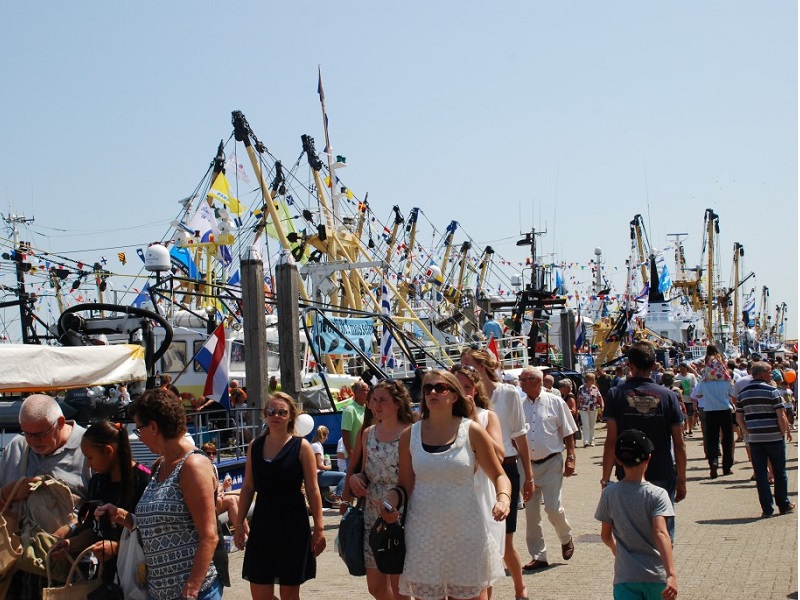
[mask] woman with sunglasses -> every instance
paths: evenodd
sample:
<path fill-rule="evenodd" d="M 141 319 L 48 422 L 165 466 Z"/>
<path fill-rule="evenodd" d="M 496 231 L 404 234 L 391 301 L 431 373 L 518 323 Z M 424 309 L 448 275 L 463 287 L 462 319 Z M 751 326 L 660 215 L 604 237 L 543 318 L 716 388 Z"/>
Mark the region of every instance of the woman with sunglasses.
<path fill-rule="evenodd" d="M 169 390 L 159 388 L 146 391 L 131 404 L 129 409 L 136 425 L 134 432 L 148 449 L 159 457 L 153 466 L 151 478 L 136 507 L 135 520 L 131 512 L 111 504 L 102 505 L 94 512 L 97 519 L 107 514 L 112 522 L 132 530 L 137 527 L 141 536 L 147 569 L 148 595 L 151 600 L 171 600 L 178 597 L 202 600 L 219 600 L 222 596 L 222 583 L 212 559 L 218 542 L 218 534 L 215 504 L 217 481 L 210 462 L 187 435 L 186 416 L 182 401 Z"/>
<path fill-rule="evenodd" d="M 316 557 L 324 550 L 326 543 L 323 530 L 322 501 L 317 480 L 316 460 L 309 441 L 294 435 L 295 423 L 299 413 L 294 400 L 285 393 L 275 392 L 270 397 L 264 412 L 267 422 L 267 431 L 252 442 L 248 448 L 244 482 L 240 491 L 239 513 L 241 522 L 235 524 L 234 543 L 239 549 L 246 548 L 241 576 L 250 582 L 251 597 L 256 600 L 272 600 L 275 596 L 275 585 L 279 584 L 281 600 L 291 600 L 300 598 L 300 584 L 316 576 Z M 313 533 L 309 530 L 307 509 L 302 490 L 304 484 L 314 523 Z M 256 491 L 257 495 L 251 529 L 246 518 Z"/>
<path fill-rule="evenodd" d="M 380 514 L 380 502 L 389 489 L 398 483 L 398 463 L 399 441 L 401 434 L 415 420 L 411 405 L 411 397 L 402 382 L 382 380 L 371 391 L 368 406 L 374 418 L 374 425 L 367 426 L 362 432 L 360 454 L 363 458 L 363 467 L 360 472 L 352 475 L 349 481 L 354 495 L 366 498 L 364 525 L 364 542 L 367 586 L 370 594 L 378 600 L 398 600 L 406 597 L 399 594 L 399 575 L 384 574 L 378 570 L 368 540 L 370 530 Z"/>
<path fill-rule="evenodd" d="M 399 443 L 399 484 L 407 493 L 408 501 L 405 529 L 406 555 L 403 573 L 400 577 L 400 592 L 424 600 L 437 600 L 445 598 L 478 599 L 483 591 L 504 575 L 499 547 L 489 532 L 484 519 L 477 517 L 481 510 L 475 489 L 474 472 L 479 465 L 494 484 L 496 500 L 491 511 L 495 520 L 502 521 L 509 513 L 511 485 L 501 466 L 488 433 L 474 418 L 474 408 L 454 374 L 447 371 L 432 371 L 424 376 L 421 408 L 422 420 L 403 431 Z M 394 509 L 381 508 L 382 517 L 388 522 L 398 521 L 403 493 L 394 487 L 384 496 Z"/>

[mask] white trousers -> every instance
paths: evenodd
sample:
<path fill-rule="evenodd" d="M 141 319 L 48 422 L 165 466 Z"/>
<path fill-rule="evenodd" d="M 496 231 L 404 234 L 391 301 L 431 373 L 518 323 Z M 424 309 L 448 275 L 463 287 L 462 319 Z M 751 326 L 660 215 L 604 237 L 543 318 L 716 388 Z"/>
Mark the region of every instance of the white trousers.
<path fill-rule="evenodd" d="M 572 537 L 572 530 L 566 518 L 565 512 L 561 502 L 561 492 L 563 479 L 564 461 L 563 454 L 559 454 L 541 464 L 532 464 L 535 486 L 533 497 L 525 504 L 526 516 L 526 544 L 532 559 L 547 561 L 547 555 L 542 526 L 541 508 L 544 500 L 544 510 L 550 522 L 556 530 L 557 537 L 562 545 L 568 543 Z"/>
<path fill-rule="evenodd" d="M 580 410 L 582 424 L 583 444 L 594 444 L 595 427 L 597 418 L 597 409 L 592 409 L 590 410 Z"/>

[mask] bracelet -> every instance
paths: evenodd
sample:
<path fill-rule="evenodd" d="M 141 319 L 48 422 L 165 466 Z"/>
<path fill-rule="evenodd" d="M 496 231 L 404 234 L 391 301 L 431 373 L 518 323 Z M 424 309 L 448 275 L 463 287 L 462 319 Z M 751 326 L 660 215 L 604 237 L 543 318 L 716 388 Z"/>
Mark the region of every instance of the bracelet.
<path fill-rule="evenodd" d="M 511 499 L 510 494 L 506 493 L 508 492 L 501 491 L 496 494 L 496 501 L 500 501 L 499 498 L 500 495 L 504 495 L 508 498 L 509 504 Z"/>
<path fill-rule="evenodd" d="M 532 479 L 528 480 L 525 480 L 524 484 L 533 484 L 534 482 L 534 480 Z"/>

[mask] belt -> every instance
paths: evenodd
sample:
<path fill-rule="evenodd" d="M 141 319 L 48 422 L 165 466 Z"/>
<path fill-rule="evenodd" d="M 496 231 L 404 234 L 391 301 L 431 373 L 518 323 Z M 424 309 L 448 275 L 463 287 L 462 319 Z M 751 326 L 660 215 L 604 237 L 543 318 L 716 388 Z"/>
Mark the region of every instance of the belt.
<path fill-rule="evenodd" d="M 505 457 L 503 460 L 503 465 L 515 465 L 517 461 L 518 455 L 514 455 L 514 456 Z"/>
<path fill-rule="evenodd" d="M 541 464 L 547 461 L 556 456 L 561 454 L 560 452 L 556 452 L 549 455 L 542 459 L 536 460 L 534 460 L 530 461 L 534 464 Z"/>

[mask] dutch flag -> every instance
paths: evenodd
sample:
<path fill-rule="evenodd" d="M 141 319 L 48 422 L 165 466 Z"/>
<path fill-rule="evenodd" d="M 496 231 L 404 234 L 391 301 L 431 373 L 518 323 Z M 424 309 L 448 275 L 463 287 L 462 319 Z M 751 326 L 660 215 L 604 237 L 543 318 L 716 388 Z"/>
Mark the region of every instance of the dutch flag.
<path fill-rule="evenodd" d="M 228 384 L 229 372 L 229 358 L 226 347 L 224 323 L 219 325 L 194 358 L 207 373 L 203 395 L 218 402 L 226 408 L 230 410 L 229 388 Z"/>

